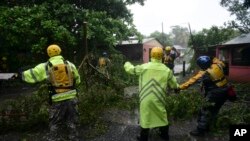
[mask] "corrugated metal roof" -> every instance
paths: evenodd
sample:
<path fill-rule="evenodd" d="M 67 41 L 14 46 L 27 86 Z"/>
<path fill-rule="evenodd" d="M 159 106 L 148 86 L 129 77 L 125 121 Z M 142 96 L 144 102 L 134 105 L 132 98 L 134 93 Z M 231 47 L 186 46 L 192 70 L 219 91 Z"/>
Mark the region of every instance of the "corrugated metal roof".
<path fill-rule="evenodd" d="M 239 44 L 250 43 L 250 33 L 246 34 L 243 34 L 235 38 L 234 38 L 231 40 L 221 45 L 237 44 Z"/>
<path fill-rule="evenodd" d="M 139 44 L 139 40 L 135 39 L 130 39 L 132 40 L 127 40 L 123 41 L 120 43 L 121 45 L 132 44 Z M 142 40 L 142 44 L 148 42 L 152 40 L 155 40 L 155 38 L 146 38 Z"/>
<path fill-rule="evenodd" d="M 173 47 L 177 49 L 182 50 L 187 49 L 179 45 L 173 45 Z"/>

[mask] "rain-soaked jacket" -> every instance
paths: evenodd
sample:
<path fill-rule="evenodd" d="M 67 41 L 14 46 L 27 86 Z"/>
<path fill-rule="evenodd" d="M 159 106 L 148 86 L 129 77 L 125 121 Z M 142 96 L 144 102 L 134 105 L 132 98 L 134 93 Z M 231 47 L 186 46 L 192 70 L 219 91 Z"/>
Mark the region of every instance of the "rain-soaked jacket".
<path fill-rule="evenodd" d="M 135 66 L 130 63 L 131 62 L 126 62 L 124 66 L 126 72 L 131 73 L 129 74 L 139 75 L 139 89 L 140 107 L 139 112 L 140 110 L 140 124 L 142 128 L 152 128 L 157 127 L 164 126 L 168 125 L 167 112 L 165 108 L 167 95 L 166 94 L 166 88 L 168 87 L 173 88 L 173 89 L 178 87 L 178 84 L 175 77 L 173 76 L 172 71 L 168 68 L 160 61 L 155 59 L 151 59 L 151 62 L 144 64 Z"/>
<path fill-rule="evenodd" d="M 31 69 L 27 70 L 22 73 L 22 80 L 28 83 L 35 83 L 47 80 L 49 81 L 49 77 L 47 73 L 48 73 L 47 69 L 48 65 L 48 61 L 44 63 L 38 64 L 37 66 Z M 68 91 L 63 93 L 53 94 L 51 98 L 53 102 L 63 101 L 64 100 L 71 99 L 75 98 L 77 93 L 75 89 L 72 89 Z M 71 68 L 71 70 L 73 73 L 74 80 L 76 85 L 78 85 L 80 82 L 80 77 L 75 65 L 68 61 L 68 63 Z M 50 58 L 49 61 L 52 65 L 61 64 L 65 63 L 64 62 L 64 58 L 62 56 L 58 55 Z"/>
<path fill-rule="evenodd" d="M 223 71 L 223 69 L 225 66 L 223 62 L 222 62 L 216 58 L 214 58 L 213 61 L 212 65 L 206 70 L 202 70 L 198 72 L 195 76 L 191 77 L 189 80 L 179 86 L 181 90 L 186 89 L 190 86 L 192 85 L 199 80 L 201 80 L 205 89 L 206 92 L 210 90 L 212 90 L 218 88 L 227 86 L 227 82 L 228 83 Z"/>

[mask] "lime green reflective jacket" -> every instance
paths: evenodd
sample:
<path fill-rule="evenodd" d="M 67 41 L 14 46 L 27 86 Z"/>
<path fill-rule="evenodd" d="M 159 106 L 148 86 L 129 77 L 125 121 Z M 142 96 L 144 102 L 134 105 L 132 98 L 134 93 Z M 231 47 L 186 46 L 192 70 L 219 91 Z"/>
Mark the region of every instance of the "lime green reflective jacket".
<path fill-rule="evenodd" d="M 47 62 L 39 64 L 38 65 L 31 69 L 27 70 L 22 73 L 22 80 L 28 83 L 36 83 L 41 82 L 45 80 L 48 80 L 48 77 L 46 69 L 47 65 Z M 75 98 L 76 94 L 76 91 L 72 92 L 73 91 L 69 92 L 67 93 L 69 94 L 64 94 L 60 96 L 54 95 L 52 96 L 52 100 L 55 101 L 61 101 L 63 100 Z M 80 77 L 78 72 L 74 64 L 68 61 L 69 64 L 73 73 L 76 85 L 80 84 Z M 59 55 L 60 56 L 55 56 L 50 58 L 49 60 L 53 65 L 56 64 L 62 64 L 64 59 L 63 57 Z"/>
<path fill-rule="evenodd" d="M 126 62 L 124 66 L 126 72 L 130 74 L 139 75 L 139 84 L 140 112 L 140 124 L 142 128 L 151 128 L 163 126 L 168 125 L 167 112 L 165 108 L 166 104 L 166 99 L 167 95 L 166 88 L 169 87 L 175 89 L 173 88 L 178 88 L 178 84 L 175 77 L 173 76 L 172 71 L 168 68 L 160 61 L 155 59 L 151 59 L 151 62 L 144 64 L 135 66 L 130 63 L 131 62 Z"/>

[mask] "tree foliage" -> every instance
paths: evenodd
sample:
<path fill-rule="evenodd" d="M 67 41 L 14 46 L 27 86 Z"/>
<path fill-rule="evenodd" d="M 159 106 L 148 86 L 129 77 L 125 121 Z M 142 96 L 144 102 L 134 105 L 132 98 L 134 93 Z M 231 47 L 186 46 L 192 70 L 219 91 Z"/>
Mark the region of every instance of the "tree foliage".
<path fill-rule="evenodd" d="M 156 31 L 150 34 L 150 38 L 151 37 L 158 39 L 164 46 L 170 45 L 168 46 L 179 45 L 183 47 L 187 47 L 188 43 L 189 37 L 190 36 L 188 28 L 183 27 L 179 26 L 173 26 L 171 31 L 170 32 L 166 34 L 167 33 L 162 33 L 158 31 Z"/>
<path fill-rule="evenodd" d="M 160 41 L 160 42 L 164 45 L 162 46 L 173 45 L 172 39 L 169 34 L 158 32 L 160 31 L 156 31 L 152 33 L 151 33 L 149 37 L 155 38 L 156 39 Z"/>
<path fill-rule="evenodd" d="M 194 45 L 199 48 L 206 48 L 211 46 L 220 44 L 225 42 L 239 35 L 239 33 L 238 31 L 231 28 L 229 28 L 213 26 L 209 29 L 203 29 L 202 31 L 198 32 L 193 35 L 194 41 L 195 42 Z"/>
<path fill-rule="evenodd" d="M 11 70 L 18 68 L 19 66 L 34 63 L 38 61 L 45 60 L 46 56 L 45 50 L 48 45 L 52 43 L 56 43 L 60 45 L 63 51 L 63 55 L 70 59 L 73 59 L 73 52 L 76 51 L 81 52 L 83 43 L 83 22 L 86 21 L 88 26 L 87 31 L 87 36 L 89 49 L 92 49 L 99 45 L 111 48 L 117 41 L 126 39 L 130 36 L 141 36 L 141 34 L 137 32 L 133 23 L 132 15 L 125 5 L 137 3 L 143 4 L 144 0 L 97 0 L 93 1 L 83 0 L 20 0 L 16 1 L 10 0 L 4 0 L 0 2 L 0 28 L 1 56 L 7 56 L 10 64 L 17 67 Z"/>
<path fill-rule="evenodd" d="M 250 0 L 245 0 L 244 2 L 244 6 L 248 8 L 250 8 Z"/>
<path fill-rule="evenodd" d="M 248 0 L 221 0 L 220 4 L 224 7 L 226 7 L 229 12 L 231 12 L 231 15 L 235 15 L 236 17 L 236 19 L 232 21 L 229 21 L 228 24 L 231 27 L 239 29 L 242 33 L 249 33 L 250 31 L 250 11 L 249 7 L 250 5 L 250 1 Z"/>
<path fill-rule="evenodd" d="M 238 30 L 233 29 L 229 27 L 221 27 L 213 26 L 209 29 L 203 29 L 202 31 L 196 32 L 198 33 L 193 32 L 192 37 L 193 39 L 190 38 L 189 43 L 188 43 L 190 48 L 192 45 L 192 50 L 189 51 L 194 51 L 194 54 L 192 58 L 191 59 L 191 69 L 195 69 L 196 66 L 195 61 L 197 59 L 198 55 L 206 53 L 206 54 L 211 55 L 213 55 L 209 53 L 214 53 L 213 50 L 209 50 L 209 47 L 211 47 L 225 42 L 239 35 L 240 34 Z"/>
<path fill-rule="evenodd" d="M 175 45 L 179 45 L 183 47 L 187 47 L 189 38 L 190 36 L 189 29 L 184 27 L 178 26 L 174 26 L 172 29 L 171 33 L 170 33 L 173 38 L 173 42 Z"/>

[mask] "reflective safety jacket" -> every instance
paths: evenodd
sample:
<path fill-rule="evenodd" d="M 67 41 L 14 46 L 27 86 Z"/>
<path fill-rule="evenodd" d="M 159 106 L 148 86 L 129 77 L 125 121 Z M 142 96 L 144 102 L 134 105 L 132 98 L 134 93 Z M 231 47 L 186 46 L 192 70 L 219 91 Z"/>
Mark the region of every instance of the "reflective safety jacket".
<path fill-rule="evenodd" d="M 109 59 L 106 57 L 100 57 L 98 61 L 98 65 L 97 68 L 99 72 L 103 74 L 103 75 L 109 79 L 110 78 L 108 70 L 108 66 L 109 67 L 111 63 Z"/>
<path fill-rule="evenodd" d="M 171 53 L 170 51 L 170 54 L 166 54 L 164 57 L 164 64 L 171 69 L 175 68 L 174 67 L 174 61 L 176 58 L 176 54 L 175 53 Z"/>
<path fill-rule="evenodd" d="M 191 77 L 189 80 L 184 83 L 180 85 L 180 89 L 186 89 L 190 86 L 192 85 L 199 80 L 201 80 L 205 89 L 205 91 L 208 91 L 213 89 L 222 87 L 226 86 L 228 82 L 227 81 L 223 72 L 223 68 L 222 64 L 221 64 L 217 62 L 213 62 L 213 64 L 208 69 L 203 71 L 203 70 L 198 72 L 195 76 Z"/>
<path fill-rule="evenodd" d="M 172 89 L 178 88 L 178 84 L 175 77 L 173 76 L 172 71 L 163 64 L 160 60 L 152 59 L 151 58 L 151 62 L 144 64 L 135 66 L 130 63 L 131 62 L 126 62 L 124 66 L 126 72 L 130 74 L 139 75 L 139 89 L 140 107 L 139 112 L 140 110 L 140 124 L 142 128 L 152 128 L 157 127 L 164 126 L 168 125 L 167 112 L 165 107 L 166 105 L 166 96 L 167 98 L 166 89 L 167 87 L 174 88 Z"/>
<path fill-rule="evenodd" d="M 27 70 L 22 73 L 22 80 L 28 83 L 35 83 L 47 80 L 49 81 L 48 71 L 46 71 L 48 66 L 48 63 L 46 62 L 44 63 L 38 64 L 37 66 L 31 69 Z M 52 98 L 51 96 L 53 102 L 56 102 L 65 100 L 75 98 L 77 93 L 76 94 L 76 90 L 73 89 L 69 90 L 69 91 L 61 93 L 56 93 L 52 94 Z M 68 61 L 68 63 L 71 68 L 71 69 L 75 83 L 76 85 L 80 84 L 80 77 L 78 72 L 74 64 Z M 64 59 L 62 56 L 58 55 L 50 58 L 49 61 L 52 65 L 58 64 L 62 64 L 64 63 Z"/>
<path fill-rule="evenodd" d="M 224 70 L 222 69 L 226 66 L 225 65 L 222 61 L 215 57 L 214 57 L 212 61 L 214 65 L 215 64 L 218 64 L 221 69 Z"/>

